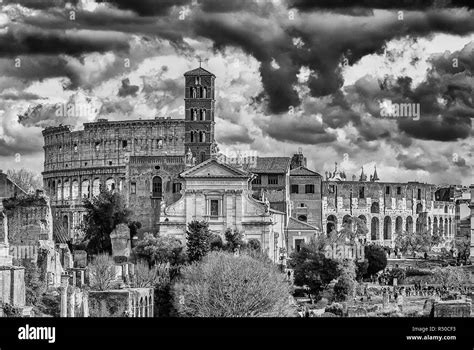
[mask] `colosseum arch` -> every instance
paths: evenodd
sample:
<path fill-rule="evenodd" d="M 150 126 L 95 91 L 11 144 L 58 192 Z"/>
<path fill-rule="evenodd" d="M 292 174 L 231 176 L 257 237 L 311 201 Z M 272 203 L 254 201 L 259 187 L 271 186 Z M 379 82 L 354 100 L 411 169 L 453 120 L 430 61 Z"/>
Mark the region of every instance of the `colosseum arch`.
<path fill-rule="evenodd" d="M 371 221 L 371 240 L 374 241 L 379 239 L 379 220 L 377 217 L 373 217 Z"/>
<path fill-rule="evenodd" d="M 352 223 L 353 221 L 351 216 L 349 215 L 345 215 L 343 218 L 342 223 L 343 227 L 348 228 L 346 229 L 352 230 Z"/>
<path fill-rule="evenodd" d="M 97 178 L 93 180 L 92 191 L 92 195 L 94 196 L 98 196 L 100 193 L 100 180 L 101 179 Z"/>
<path fill-rule="evenodd" d="M 437 217 L 434 217 L 433 220 L 433 234 L 437 234 L 439 233 L 438 230 L 438 221 Z"/>
<path fill-rule="evenodd" d="M 57 187 L 57 200 L 62 200 L 63 193 L 63 189 L 62 184 L 60 180 L 58 180 Z"/>
<path fill-rule="evenodd" d="M 67 200 L 70 198 L 70 187 L 69 180 L 66 180 L 63 185 L 63 197 L 66 201 Z"/>
<path fill-rule="evenodd" d="M 448 220 L 449 219 L 445 218 L 444 223 L 445 224 L 444 227 L 444 235 L 447 236 L 449 232 Z"/>
<path fill-rule="evenodd" d="M 453 219 L 449 218 L 449 236 L 453 236 L 453 233 L 452 220 Z"/>
<path fill-rule="evenodd" d="M 369 212 L 374 213 L 379 213 L 380 211 L 379 204 L 378 202 L 373 202 L 375 203 L 372 203 L 371 207 L 371 211 Z"/>
<path fill-rule="evenodd" d="M 390 216 L 386 216 L 384 219 L 384 223 L 383 234 L 384 240 L 390 240 L 392 237 L 392 222 Z"/>
<path fill-rule="evenodd" d="M 88 180 L 83 180 L 81 186 L 81 191 L 82 197 L 89 198 L 90 192 L 90 181 Z"/>
<path fill-rule="evenodd" d="M 397 216 L 395 222 L 395 232 L 396 234 L 400 234 L 403 230 L 403 220 L 401 216 Z"/>
<path fill-rule="evenodd" d="M 330 215 L 327 217 L 326 232 L 327 236 L 329 236 L 332 231 L 337 229 L 337 219 L 334 215 Z"/>
<path fill-rule="evenodd" d="M 115 181 L 113 178 L 108 178 L 105 183 L 106 187 L 108 191 L 112 191 L 115 190 L 116 186 Z"/>
<path fill-rule="evenodd" d="M 78 199 L 79 195 L 79 184 L 77 179 L 74 179 L 72 182 L 72 199 L 74 200 Z"/>
<path fill-rule="evenodd" d="M 413 233 L 413 220 L 411 216 L 408 216 L 406 219 L 406 223 L 405 230 L 407 233 Z"/>

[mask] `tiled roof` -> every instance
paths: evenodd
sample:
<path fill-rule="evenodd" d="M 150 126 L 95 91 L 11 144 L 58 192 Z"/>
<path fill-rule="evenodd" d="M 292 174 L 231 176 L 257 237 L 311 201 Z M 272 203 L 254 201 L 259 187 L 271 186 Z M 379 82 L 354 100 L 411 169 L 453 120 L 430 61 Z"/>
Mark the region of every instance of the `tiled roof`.
<path fill-rule="evenodd" d="M 308 168 L 304 167 L 300 167 L 293 169 L 290 171 L 290 175 L 303 176 L 321 176 L 320 174 L 310 170 Z"/>
<path fill-rule="evenodd" d="M 256 173 L 286 173 L 290 167 L 291 158 L 287 157 L 257 157 L 256 165 L 250 164 L 244 164 L 244 169 Z"/>
<path fill-rule="evenodd" d="M 189 71 L 185 73 L 184 72 L 184 76 L 193 75 L 206 75 L 215 76 L 214 74 L 200 67 Z"/>
<path fill-rule="evenodd" d="M 212 164 L 216 164 L 223 168 L 227 169 L 228 173 L 223 175 L 213 174 L 209 174 L 209 177 L 234 177 L 249 178 L 250 174 L 243 170 L 237 168 L 233 166 L 219 161 L 213 158 L 209 159 L 191 168 L 186 170 L 179 175 L 184 178 L 189 177 L 202 177 L 202 175 L 196 175 L 196 173 L 199 173 L 199 170 L 208 166 Z"/>
<path fill-rule="evenodd" d="M 288 229 L 291 230 L 310 230 L 318 231 L 320 230 L 316 227 L 304 222 L 298 220 L 290 216 L 288 224 Z"/>

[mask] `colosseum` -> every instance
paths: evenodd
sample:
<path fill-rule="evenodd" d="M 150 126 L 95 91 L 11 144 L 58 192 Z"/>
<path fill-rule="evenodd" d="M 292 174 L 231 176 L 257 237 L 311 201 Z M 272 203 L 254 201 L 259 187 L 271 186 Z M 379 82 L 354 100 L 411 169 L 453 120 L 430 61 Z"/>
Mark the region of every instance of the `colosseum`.
<path fill-rule="evenodd" d="M 178 175 L 187 167 L 207 160 L 210 156 L 214 141 L 215 75 L 200 67 L 184 74 L 185 81 L 184 104 L 184 118 L 159 118 L 143 120 L 109 121 L 101 118 L 96 122 L 84 124 L 84 130 L 74 131 L 68 126 L 49 127 L 43 131 L 45 156 L 43 177 L 44 187 L 50 198 L 54 217 L 57 222 L 61 222 L 71 238 L 77 237 L 79 233 L 78 227 L 85 214 L 82 202 L 84 198 L 88 198 L 99 193 L 100 186 L 118 190 L 124 194 L 128 205 L 135 213 L 134 219 L 141 222 L 143 228 L 149 231 L 157 231 L 161 205 L 176 201 L 182 188 Z"/>
<path fill-rule="evenodd" d="M 337 163 L 335 170 L 326 174 L 326 179 L 322 185 L 323 226 L 327 234 L 334 230 L 339 231 L 344 224 L 352 222 L 351 217 L 357 217 L 366 224 L 368 231 L 366 239 L 384 246 L 393 247 L 397 232 L 418 232 L 427 231 L 431 234 L 437 232 L 441 234 L 450 242 L 456 234 L 455 209 L 454 201 L 442 201 L 436 200 L 436 185 L 417 182 L 400 183 L 390 182 L 380 182 L 375 168 L 369 180 L 362 169 L 358 182 L 353 176 L 353 181 L 348 181 L 344 172 L 337 169 Z"/>

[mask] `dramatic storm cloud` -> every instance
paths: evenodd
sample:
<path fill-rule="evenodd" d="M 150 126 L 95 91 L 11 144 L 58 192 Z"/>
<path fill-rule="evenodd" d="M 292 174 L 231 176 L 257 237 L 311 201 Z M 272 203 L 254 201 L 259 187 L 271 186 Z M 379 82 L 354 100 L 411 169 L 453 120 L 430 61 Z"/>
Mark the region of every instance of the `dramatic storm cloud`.
<path fill-rule="evenodd" d="M 472 2 L 465 0 L 421 0 L 399 1 L 371 0 L 253 0 L 231 1 L 205 0 L 111 0 L 106 1 L 78 0 L 2 0 L 0 19 L 0 168 L 31 166 L 41 171 L 42 128 L 65 123 L 79 129 L 83 123 L 100 118 L 116 120 L 170 116 L 182 119 L 184 83 L 182 73 L 196 67 L 199 56 L 204 67 L 217 75 L 216 138 L 222 148 L 239 147 L 256 151 L 261 155 L 290 155 L 302 146 L 311 167 L 322 174 L 339 161 L 350 176 L 364 166 L 370 169 L 375 163 L 381 180 L 472 183 L 474 92 L 474 13 Z M 58 116 L 57 110 L 71 104 L 86 106 L 87 114 Z M 401 115 L 388 114 L 395 108 Z"/>

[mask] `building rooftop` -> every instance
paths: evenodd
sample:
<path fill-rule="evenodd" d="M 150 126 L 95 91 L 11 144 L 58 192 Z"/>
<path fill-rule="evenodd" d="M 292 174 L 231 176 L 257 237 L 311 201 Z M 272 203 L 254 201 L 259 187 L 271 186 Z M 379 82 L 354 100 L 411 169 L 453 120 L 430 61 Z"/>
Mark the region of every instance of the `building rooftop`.
<path fill-rule="evenodd" d="M 302 166 L 291 170 L 290 173 L 291 176 L 322 176 L 318 173 L 313 171 L 308 169 L 308 168 Z"/>
<path fill-rule="evenodd" d="M 257 157 L 257 161 L 256 164 L 248 163 L 250 164 L 244 164 L 244 169 L 256 173 L 268 173 L 272 174 L 281 173 L 286 173 L 290 166 L 291 158 L 287 157 Z"/>
<path fill-rule="evenodd" d="M 184 76 L 192 76 L 196 75 L 203 76 L 211 76 L 215 77 L 216 76 L 212 73 L 206 70 L 201 67 L 194 69 L 184 73 Z"/>

